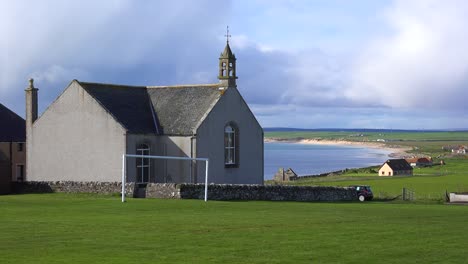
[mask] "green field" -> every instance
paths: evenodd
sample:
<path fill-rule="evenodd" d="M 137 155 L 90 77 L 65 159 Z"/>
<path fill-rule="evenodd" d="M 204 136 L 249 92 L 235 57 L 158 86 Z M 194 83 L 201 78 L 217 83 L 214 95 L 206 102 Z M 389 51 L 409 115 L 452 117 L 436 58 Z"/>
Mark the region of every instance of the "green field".
<path fill-rule="evenodd" d="M 414 191 L 414 199 L 419 200 L 445 202 L 445 192 L 468 192 L 468 158 L 446 159 L 446 165 L 438 165 L 428 168 L 415 168 L 413 172 L 415 176 L 403 176 L 383 177 L 377 176 L 378 166 L 370 169 L 350 170 L 346 173 L 342 175 L 312 178 L 308 178 L 301 180 L 290 182 L 291 185 L 314 185 L 337 186 L 364 185 L 370 185 L 376 198 L 388 199 L 396 197 L 401 194 L 404 187 Z"/>
<path fill-rule="evenodd" d="M 382 177 L 377 176 L 378 167 L 358 170 L 350 170 L 341 175 L 304 179 L 284 184 L 301 185 L 315 185 L 338 186 L 361 185 L 370 185 L 376 197 L 382 199 L 389 199 L 397 197 L 402 194 L 403 187 L 414 192 L 414 199 L 420 201 L 445 202 L 445 192 L 468 192 L 468 155 L 455 156 L 448 150 L 443 150 L 444 146 L 468 145 L 468 132 L 392 132 L 388 133 L 370 132 L 311 131 L 304 132 L 269 132 L 264 135 L 268 138 L 287 139 L 294 139 L 298 138 L 353 141 L 374 142 L 378 139 L 384 139 L 387 146 L 396 146 L 411 147 L 410 153 L 429 156 L 433 157 L 435 166 L 428 168 L 415 168 L 412 177 L 404 176 Z M 439 165 L 440 160 L 444 160 L 447 165 Z M 271 180 L 266 183 L 273 183 Z"/>
<path fill-rule="evenodd" d="M 468 252 L 465 248 L 468 229 L 468 207 L 461 205 L 456 206 L 427 204 L 375 202 L 365 203 L 310 203 L 288 202 L 226 202 L 187 200 L 131 199 L 123 205 L 117 197 L 63 194 L 21 195 L 0 196 L 0 263 L 207 263 L 459 263 L 464 263 L 468 258 Z"/>
<path fill-rule="evenodd" d="M 266 132 L 264 137 L 271 138 L 279 138 L 292 139 L 296 138 L 315 139 L 319 138 L 324 139 L 333 139 L 337 140 L 342 139 L 353 141 L 373 141 L 379 139 L 383 139 L 389 141 L 463 141 L 468 141 L 468 132 L 461 131 L 447 132 L 372 132 L 356 132 L 342 131 L 344 132 L 336 131 L 283 131 L 279 132 Z"/>

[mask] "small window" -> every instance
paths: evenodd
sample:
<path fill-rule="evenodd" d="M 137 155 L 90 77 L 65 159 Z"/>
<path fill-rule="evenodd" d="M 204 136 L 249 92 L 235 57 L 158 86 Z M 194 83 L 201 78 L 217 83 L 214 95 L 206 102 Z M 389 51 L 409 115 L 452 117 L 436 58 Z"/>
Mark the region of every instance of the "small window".
<path fill-rule="evenodd" d="M 150 174 L 150 158 L 140 157 L 136 158 L 137 176 L 137 182 L 140 183 L 145 183 L 149 182 L 150 178 L 149 176 Z M 149 146 L 145 144 L 142 144 L 137 147 L 136 155 L 150 155 L 150 150 Z"/>
<path fill-rule="evenodd" d="M 17 146 L 17 150 L 18 152 L 22 152 L 24 149 L 24 143 L 18 143 Z"/>
<path fill-rule="evenodd" d="M 23 182 L 24 180 L 24 165 L 22 164 L 20 164 L 16 166 L 16 181 L 19 182 Z"/>
<path fill-rule="evenodd" d="M 225 162 L 225 166 L 228 167 L 237 167 L 238 165 L 239 159 L 239 155 L 238 146 L 239 148 L 238 132 L 237 128 L 232 124 L 229 124 L 225 127 L 224 132 L 224 140 Z"/>

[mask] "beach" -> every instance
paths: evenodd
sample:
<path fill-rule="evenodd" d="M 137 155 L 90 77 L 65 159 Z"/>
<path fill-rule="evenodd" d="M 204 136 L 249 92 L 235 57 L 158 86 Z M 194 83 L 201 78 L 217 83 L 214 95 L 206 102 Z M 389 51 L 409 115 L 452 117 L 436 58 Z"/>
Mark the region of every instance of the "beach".
<path fill-rule="evenodd" d="M 325 145 L 348 146 L 353 146 L 369 148 L 377 149 L 386 150 L 390 152 L 389 157 L 396 158 L 404 158 L 413 156 L 413 154 L 406 153 L 413 149 L 410 147 L 406 147 L 395 145 L 389 146 L 385 144 L 380 142 L 358 141 L 333 140 L 313 139 L 304 139 L 300 138 L 296 139 L 272 138 L 265 138 L 264 142 L 268 143 L 275 142 L 292 143 L 314 145 Z"/>

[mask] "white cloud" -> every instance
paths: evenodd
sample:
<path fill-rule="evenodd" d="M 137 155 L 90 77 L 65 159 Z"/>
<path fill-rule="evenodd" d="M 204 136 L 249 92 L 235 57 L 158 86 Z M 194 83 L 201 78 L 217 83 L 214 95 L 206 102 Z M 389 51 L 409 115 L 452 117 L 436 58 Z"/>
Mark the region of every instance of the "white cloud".
<path fill-rule="evenodd" d="M 468 53 L 465 49 L 468 45 L 468 31 L 466 31 L 466 15 L 468 11 L 468 1 L 456 1 L 416 0 L 414 1 L 398 1 L 386 12 L 387 20 L 393 31 L 390 35 L 379 36 L 366 47 L 356 62 L 351 85 L 346 92 L 346 96 L 354 101 L 362 103 L 376 103 L 380 105 L 399 108 L 454 109 L 465 108 L 466 100 L 468 93 L 466 88 L 468 84 Z"/>
<path fill-rule="evenodd" d="M 468 65 L 468 53 L 463 51 L 468 43 L 468 34 L 464 28 L 464 14 L 468 12 L 468 5 L 461 1 L 397 1 L 385 12 L 386 24 L 373 24 L 380 20 L 371 15 L 383 4 L 368 0 L 359 6 L 350 4 L 338 11 L 336 7 L 341 1 L 322 2 L 311 4 L 307 1 L 278 3 L 262 2 L 258 4 L 204 0 L 197 1 L 181 0 L 173 2 L 117 0 L 72 2 L 55 0 L 45 1 L 0 1 L 0 99 L 19 113 L 23 112 L 23 91 L 29 77 L 34 77 L 40 90 L 40 108 L 44 109 L 72 79 L 101 82 L 145 85 L 216 82 L 218 56 L 224 47 L 225 24 L 233 25 L 231 46 L 238 59 L 238 87 L 248 103 L 252 105 L 262 123 L 267 126 L 286 126 L 315 127 L 365 126 L 372 127 L 395 121 L 401 122 L 403 115 L 393 116 L 390 108 L 402 108 L 408 117 L 417 108 L 437 108 L 452 109 L 465 105 Z M 458 117 L 466 117 L 466 110 L 460 110 Z M 359 45 L 367 39 L 371 40 L 366 46 Z M 233 13 L 225 5 L 233 5 Z M 457 121 L 462 119 L 446 118 L 445 120 Z M 455 112 L 443 112 L 447 117 Z"/>
<path fill-rule="evenodd" d="M 70 81 L 70 76 L 75 76 L 75 79 L 85 78 L 90 75 L 85 71 L 81 69 L 77 68 L 68 69 L 63 67 L 59 65 L 53 65 L 48 67 L 42 71 L 35 72 L 30 75 L 37 82 L 56 83 L 61 82 L 65 82 Z"/>

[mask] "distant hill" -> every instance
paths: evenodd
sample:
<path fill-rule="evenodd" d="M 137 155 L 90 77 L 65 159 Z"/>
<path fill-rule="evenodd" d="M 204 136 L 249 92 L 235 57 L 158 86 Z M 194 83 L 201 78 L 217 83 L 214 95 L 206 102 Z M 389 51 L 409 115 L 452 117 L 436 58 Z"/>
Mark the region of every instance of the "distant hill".
<path fill-rule="evenodd" d="M 394 129 L 378 129 L 356 128 L 347 129 L 341 128 L 320 128 L 312 129 L 298 128 L 276 127 L 266 127 L 268 128 L 263 128 L 265 132 L 308 132 L 306 131 L 315 132 L 319 131 L 332 132 L 377 132 L 381 133 L 402 132 L 456 132 L 468 132 L 468 129 L 452 129 L 430 130 L 416 130 Z"/>

